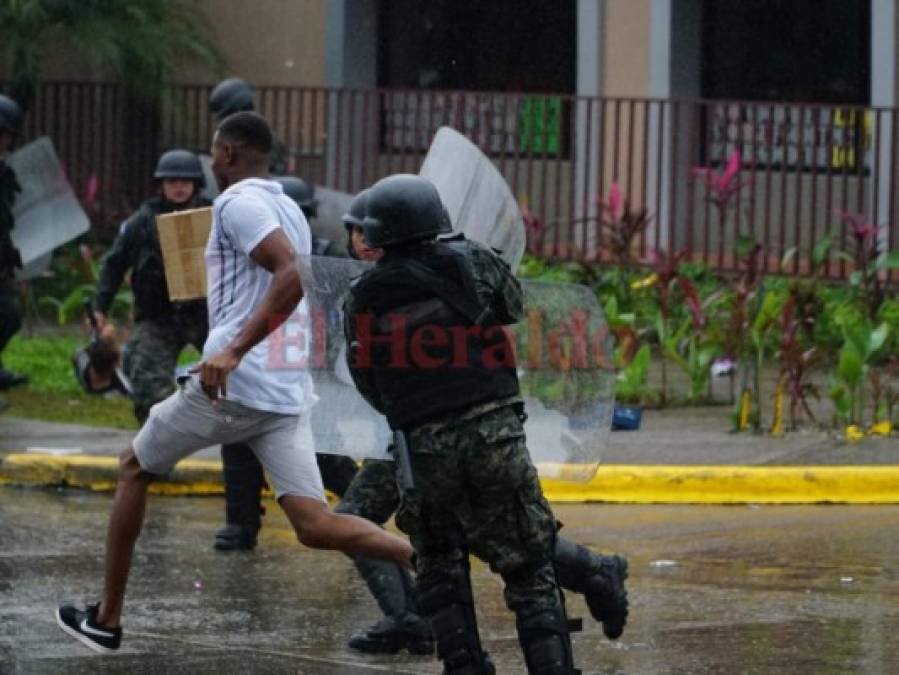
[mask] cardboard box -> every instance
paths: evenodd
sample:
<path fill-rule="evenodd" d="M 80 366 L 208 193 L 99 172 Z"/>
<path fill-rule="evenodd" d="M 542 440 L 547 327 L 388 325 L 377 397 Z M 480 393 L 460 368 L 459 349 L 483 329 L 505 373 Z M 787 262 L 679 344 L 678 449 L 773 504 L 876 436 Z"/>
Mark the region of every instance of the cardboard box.
<path fill-rule="evenodd" d="M 170 301 L 206 298 L 206 282 L 205 251 L 212 223 L 212 207 L 203 208 L 158 215 L 156 221 L 163 258 Z"/>

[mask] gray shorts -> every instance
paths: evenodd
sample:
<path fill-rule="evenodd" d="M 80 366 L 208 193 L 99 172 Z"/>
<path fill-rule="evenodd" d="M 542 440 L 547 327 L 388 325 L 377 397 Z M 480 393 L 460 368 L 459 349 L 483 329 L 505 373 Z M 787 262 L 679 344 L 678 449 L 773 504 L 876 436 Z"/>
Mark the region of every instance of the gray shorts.
<path fill-rule="evenodd" d="M 248 444 L 266 471 L 276 496 L 292 495 L 325 501 L 322 479 L 317 465 L 309 426 L 296 415 L 288 415 L 252 409 L 234 402 L 222 400 L 213 405 L 202 390 L 195 378 L 191 378 L 183 387 L 151 408 L 149 418 L 133 442 L 134 451 L 142 469 L 151 474 L 166 474 L 183 458 L 210 445 L 236 443 Z"/>

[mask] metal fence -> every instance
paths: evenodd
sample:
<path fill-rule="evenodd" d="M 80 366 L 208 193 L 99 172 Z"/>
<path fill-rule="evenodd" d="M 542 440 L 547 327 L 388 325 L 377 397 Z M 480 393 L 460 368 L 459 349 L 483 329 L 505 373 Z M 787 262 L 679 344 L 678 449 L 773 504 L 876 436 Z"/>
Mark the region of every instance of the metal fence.
<path fill-rule="evenodd" d="M 652 250 L 689 250 L 691 259 L 725 271 L 739 267 L 733 252 L 738 233 L 751 236 L 764 246 L 766 270 L 775 273 L 786 250 L 799 248 L 786 273 L 808 273 L 810 252 L 825 235 L 850 236 L 837 211 L 861 214 L 880 226 L 881 246 L 899 249 L 896 210 L 897 109 L 826 105 L 697 100 L 634 99 L 453 91 L 361 90 L 305 87 L 259 89 L 258 108 L 290 151 L 292 171 L 319 184 L 352 193 L 392 172 L 417 172 L 436 129 L 446 124 L 465 134 L 491 157 L 517 196 L 543 225 L 529 232 L 530 251 L 556 259 L 600 262 L 610 258 L 599 205 L 615 180 L 633 208 L 646 208 L 652 218 L 648 228 L 635 244 L 634 257 L 643 258 Z M 26 136 L 50 135 L 77 190 L 93 175 L 99 177 L 103 199 L 100 218 L 137 203 L 149 190 L 151 171 L 159 152 L 175 145 L 206 151 L 214 128 L 207 110 L 208 86 L 172 86 L 159 105 L 146 102 L 114 84 L 55 82 L 42 85 L 26 125 Z M 709 198 L 708 187 L 696 168 L 722 169 L 737 150 L 743 158 L 739 189 L 723 214 Z M 834 257 L 825 271 L 829 277 L 846 275 L 847 261 Z"/>

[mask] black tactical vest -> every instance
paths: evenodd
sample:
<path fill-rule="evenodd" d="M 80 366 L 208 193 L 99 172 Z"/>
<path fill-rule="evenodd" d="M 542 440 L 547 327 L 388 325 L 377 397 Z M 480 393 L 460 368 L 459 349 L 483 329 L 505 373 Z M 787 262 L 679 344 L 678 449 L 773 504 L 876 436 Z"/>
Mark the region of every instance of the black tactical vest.
<path fill-rule="evenodd" d="M 403 254 L 392 253 L 353 288 L 354 306 L 367 309 L 354 317 L 356 345 L 352 358 L 355 368 L 371 368 L 389 425 L 395 429 L 409 428 L 485 402 L 517 395 L 519 390 L 512 343 L 502 327 L 492 320 L 491 308 L 476 294 L 472 266 L 467 264 L 465 242 L 442 242 L 424 246 Z M 441 292 L 454 291 L 459 295 L 448 301 L 433 289 L 442 285 Z M 430 282 L 423 274 L 433 275 Z"/>
<path fill-rule="evenodd" d="M 138 210 L 123 224 L 121 232 L 104 264 L 110 264 L 118 268 L 122 273 L 127 269 L 131 269 L 131 287 L 134 299 L 135 320 L 152 319 L 157 320 L 174 319 L 177 315 L 194 316 L 204 319 L 206 314 L 205 300 L 174 302 L 169 301 L 163 259 L 155 219 L 157 215 L 172 212 L 175 207 L 160 197 L 154 197 L 144 202 Z M 102 277 L 98 287 L 98 295 L 104 297 L 110 303 L 116 289 L 107 287 L 106 279 Z M 206 200 L 198 199 L 191 208 L 209 205 Z"/>

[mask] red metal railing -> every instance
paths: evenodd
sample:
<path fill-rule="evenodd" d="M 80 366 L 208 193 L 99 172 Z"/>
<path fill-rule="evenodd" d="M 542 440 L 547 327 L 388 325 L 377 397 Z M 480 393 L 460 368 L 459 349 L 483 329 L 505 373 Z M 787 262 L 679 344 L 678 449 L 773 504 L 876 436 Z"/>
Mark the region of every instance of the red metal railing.
<path fill-rule="evenodd" d="M 751 235 L 764 245 L 766 271 L 777 272 L 784 252 L 799 247 L 786 273 L 807 273 L 809 253 L 825 234 L 848 235 L 836 211 L 859 213 L 881 225 L 882 246 L 899 249 L 895 196 L 898 180 L 896 109 L 773 102 L 604 98 L 484 92 L 263 87 L 258 90 L 258 107 L 290 150 L 293 172 L 320 184 L 352 193 L 392 172 L 417 172 L 435 131 L 445 124 L 465 134 L 492 158 L 516 195 L 544 225 L 532 234 L 528 245 L 533 253 L 565 260 L 603 261 L 608 258 L 597 218 L 598 202 L 616 180 L 632 206 L 647 206 L 653 222 L 638 243 L 638 257 L 653 249 L 691 251 L 691 258 L 727 272 L 738 265 L 732 252 L 738 234 Z M 77 189 L 94 173 L 101 179 L 107 210 L 135 204 L 147 193 L 154 161 L 161 150 L 178 145 L 206 151 L 214 128 L 207 110 L 208 86 L 172 86 L 160 107 L 140 100 L 117 84 L 61 83 L 44 83 L 26 123 L 26 136 L 51 135 Z M 736 149 L 742 156 L 745 187 L 736 193 L 724 217 L 707 197 L 703 181 L 692 171 L 698 167 L 721 169 Z M 846 262 L 835 257 L 825 269 L 829 277 L 846 275 Z"/>

